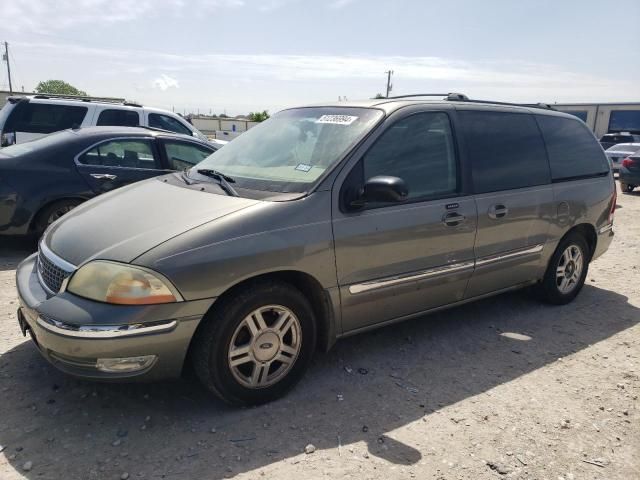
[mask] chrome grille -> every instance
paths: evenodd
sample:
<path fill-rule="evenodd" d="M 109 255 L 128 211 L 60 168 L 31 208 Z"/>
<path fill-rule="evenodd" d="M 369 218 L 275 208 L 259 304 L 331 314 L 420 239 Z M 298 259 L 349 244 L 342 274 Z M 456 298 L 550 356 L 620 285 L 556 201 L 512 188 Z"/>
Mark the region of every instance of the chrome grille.
<path fill-rule="evenodd" d="M 41 248 L 39 248 L 37 265 L 40 281 L 49 292 L 55 294 L 59 292 L 64 281 L 72 272 L 65 270 L 57 265 L 52 260 L 48 258 Z"/>

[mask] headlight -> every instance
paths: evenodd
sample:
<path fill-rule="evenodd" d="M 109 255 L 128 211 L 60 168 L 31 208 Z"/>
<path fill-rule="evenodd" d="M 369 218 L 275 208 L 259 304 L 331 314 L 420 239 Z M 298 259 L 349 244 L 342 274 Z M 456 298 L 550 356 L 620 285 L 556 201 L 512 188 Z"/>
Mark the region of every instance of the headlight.
<path fill-rule="evenodd" d="M 107 261 L 96 260 L 88 263 L 75 272 L 68 283 L 66 290 L 79 296 L 106 303 L 129 305 L 140 305 L 170 303 L 183 300 L 175 288 L 162 276 L 145 268 Z"/>

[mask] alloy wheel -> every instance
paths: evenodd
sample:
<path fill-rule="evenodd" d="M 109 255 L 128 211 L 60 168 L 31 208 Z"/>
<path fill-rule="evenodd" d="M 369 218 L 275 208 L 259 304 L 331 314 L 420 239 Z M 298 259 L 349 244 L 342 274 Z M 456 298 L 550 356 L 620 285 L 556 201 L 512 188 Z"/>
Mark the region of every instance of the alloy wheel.
<path fill-rule="evenodd" d="M 576 245 L 572 244 L 566 248 L 560 258 L 556 271 L 556 284 L 559 291 L 563 294 L 569 294 L 578 284 L 582 274 L 584 264 L 582 250 Z"/>
<path fill-rule="evenodd" d="M 267 387 L 276 383 L 287 374 L 295 362 L 301 350 L 302 339 L 300 322 L 294 313 L 289 309 L 280 305 L 269 305 L 258 308 L 245 317 L 240 323 L 232 336 L 228 352 L 228 365 L 235 379 L 243 386 L 254 389 Z"/>

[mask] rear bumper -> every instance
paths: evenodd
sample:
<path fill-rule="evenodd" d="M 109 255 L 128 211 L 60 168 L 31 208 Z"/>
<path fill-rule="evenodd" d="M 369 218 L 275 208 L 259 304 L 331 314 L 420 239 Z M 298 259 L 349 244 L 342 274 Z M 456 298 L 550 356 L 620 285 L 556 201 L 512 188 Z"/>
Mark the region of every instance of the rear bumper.
<path fill-rule="evenodd" d="M 58 369 L 75 376 L 93 379 L 110 380 L 154 380 L 178 377 L 181 372 L 188 348 L 198 324 L 212 303 L 213 299 L 152 306 L 117 306 L 86 300 L 67 293 L 49 297 L 39 283 L 35 267 L 36 259 L 35 253 L 18 266 L 16 280 L 20 304 L 19 319 L 23 326 L 29 333 L 43 356 Z M 150 361 L 137 370 L 112 372 L 101 370 L 99 359 L 111 360 L 146 356 Z"/>
<path fill-rule="evenodd" d="M 614 235 L 613 224 L 608 224 L 600 228 L 598 232 L 598 236 L 594 253 L 592 259 L 593 260 L 597 259 L 600 256 L 607 251 L 612 242 Z"/>
<path fill-rule="evenodd" d="M 623 183 L 635 185 L 637 186 L 640 185 L 640 172 L 633 172 L 623 167 L 621 167 L 618 172 L 619 174 L 619 181 Z"/>

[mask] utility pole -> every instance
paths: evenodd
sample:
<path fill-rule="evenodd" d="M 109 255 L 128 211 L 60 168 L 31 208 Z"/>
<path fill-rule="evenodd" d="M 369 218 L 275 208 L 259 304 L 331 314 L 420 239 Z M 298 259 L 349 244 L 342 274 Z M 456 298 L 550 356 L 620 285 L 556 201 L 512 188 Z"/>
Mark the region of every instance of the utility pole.
<path fill-rule="evenodd" d="M 391 91 L 393 87 L 391 83 L 391 77 L 393 74 L 394 73 L 393 70 L 390 70 L 385 72 L 387 75 L 386 98 L 387 97 L 388 98 Z"/>
<path fill-rule="evenodd" d="M 3 57 L 3 58 L 6 62 L 7 66 L 7 72 L 8 76 L 9 88 L 10 93 L 13 93 L 12 88 L 11 76 L 9 59 L 8 46 L 8 42 L 4 42 L 5 49 L 5 53 Z"/>

